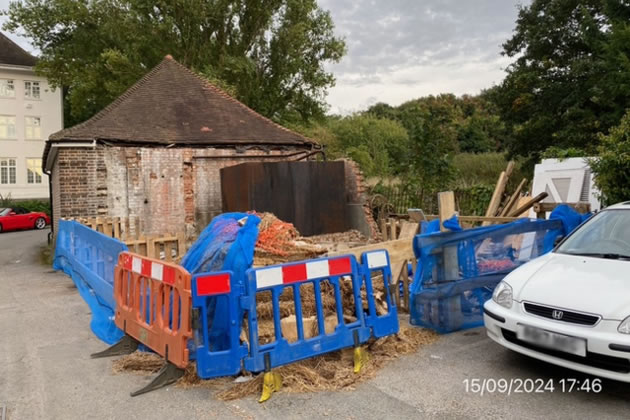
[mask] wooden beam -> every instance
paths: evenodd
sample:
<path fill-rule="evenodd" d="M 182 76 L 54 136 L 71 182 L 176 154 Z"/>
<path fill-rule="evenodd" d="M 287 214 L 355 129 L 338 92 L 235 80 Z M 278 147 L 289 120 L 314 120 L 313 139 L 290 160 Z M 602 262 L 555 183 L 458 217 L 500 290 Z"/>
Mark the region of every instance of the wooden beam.
<path fill-rule="evenodd" d="M 510 161 L 505 171 L 501 172 L 494 191 L 489 205 L 485 215 L 487 217 L 492 217 L 497 215 L 498 210 L 501 203 L 503 194 L 507 185 L 508 180 L 513 171 L 514 166 L 514 162 Z M 492 224 L 489 222 L 485 222 L 481 225 L 486 226 Z"/>
<path fill-rule="evenodd" d="M 449 230 L 443 227 L 443 222 L 451 218 L 456 214 L 455 207 L 455 197 L 453 191 L 447 191 L 438 193 L 438 209 L 440 221 L 440 231 L 444 232 Z"/>
<path fill-rule="evenodd" d="M 328 257 L 351 254 L 355 256 L 359 261 L 363 252 L 374 251 L 384 249 L 388 251 L 390 259 L 390 263 L 394 277 L 395 273 L 400 273 L 402 266 L 408 260 L 415 259 L 415 257 L 412 246 L 412 239 L 407 238 L 384 242 L 332 252 L 327 254 Z"/>
<path fill-rule="evenodd" d="M 499 216 L 504 217 L 508 215 L 514 206 L 517 202 L 522 190 L 528 182 L 527 178 L 524 178 L 518 186 L 515 191 L 506 204 L 506 205 Z"/>
<path fill-rule="evenodd" d="M 419 224 L 417 223 L 400 220 L 401 226 L 401 230 L 398 239 L 410 239 L 414 237 L 418 232 L 419 228 Z"/>
<path fill-rule="evenodd" d="M 577 211 L 582 213 L 586 213 L 590 212 L 591 206 L 589 202 L 579 202 L 575 203 L 537 203 L 533 206 L 536 213 L 549 212 L 554 210 L 558 205 L 563 204 L 567 205 L 571 207 Z"/>
<path fill-rule="evenodd" d="M 532 198 L 522 205 L 515 210 L 510 213 L 509 216 L 512 217 L 519 215 L 528 210 L 532 207 L 537 203 L 547 198 L 548 194 L 547 192 L 543 192 L 536 196 L 537 197 Z"/>
<path fill-rule="evenodd" d="M 506 217 L 508 216 L 502 217 L 498 216 L 494 217 L 476 216 L 458 216 L 459 221 L 462 222 L 474 223 L 475 222 L 483 222 L 485 221 L 499 223 L 507 223 L 512 222 L 519 219 L 519 217 Z M 436 220 L 434 219 L 439 219 L 439 215 L 426 215 L 427 221 Z"/>

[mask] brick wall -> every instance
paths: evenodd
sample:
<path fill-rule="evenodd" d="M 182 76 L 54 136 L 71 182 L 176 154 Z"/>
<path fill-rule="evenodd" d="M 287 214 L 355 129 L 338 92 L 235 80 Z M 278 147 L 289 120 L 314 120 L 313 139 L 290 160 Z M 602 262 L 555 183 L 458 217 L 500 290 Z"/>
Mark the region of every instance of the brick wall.
<path fill-rule="evenodd" d="M 346 185 L 349 203 L 361 204 L 363 208 L 363 213 L 366 223 L 369 228 L 369 235 L 372 239 L 379 240 L 382 238 L 377 224 L 373 218 L 367 195 L 368 191 L 367 187 L 364 181 L 364 176 L 357 163 L 349 159 L 344 159 L 345 165 Z"/>
<path fill-rule="evenodd" d="M 60 217 L 75 217 L 94 216 L 98 215 L 98 209 L 103 207 L 102 198 L 103 191 L 99 189 L 98 174 L 104 174 L 101 163 L 103 151 L 99 149 L 87 148 L 60 148 L 53 169 L 52 179 L 53 183 L 54 228 L 58 228 L 58 221 Z"/>
<path fill-rule="evenodd" d="M 80 217 L 103 216 L 139 218 L 142 232 L 148 235 L 185 230 L 189 236 L 204 228 L 215 215 L 221 213 L 221 198 L 220 169 L 252 160 L 249 156 L 255 156 L 255 160 L 272 161 L 287 159 L 277 155 L 292 153 L 290 151 L 270 151 L 250 150 L 239 153 L 231 149 L 211 149 L 116 147 L 97 146 L 96 148 L 60 148 L 53 170 L 53 191 L 55 224 L 59 217 Z"/>

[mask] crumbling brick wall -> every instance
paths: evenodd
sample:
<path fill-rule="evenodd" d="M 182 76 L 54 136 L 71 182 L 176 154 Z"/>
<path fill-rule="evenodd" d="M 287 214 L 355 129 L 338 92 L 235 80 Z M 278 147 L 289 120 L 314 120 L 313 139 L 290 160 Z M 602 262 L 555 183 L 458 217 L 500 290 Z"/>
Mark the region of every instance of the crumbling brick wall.
<path fill-rule="evenodd" d="M 52 170 L 55 229 L 59 218 L 104 216 L 140 219 L 142 234 L 149 235 L 185 231 L 189 237 L 205 227 L 214 216 L 221 213 L 221 194 L 220 169 L 252 160 L 276 161 L 294 158 L 284 156 L 297 150 L 276 150 L 270 151 L 203 148 L 114 147 L 98 145 L 94 148 L 60 148 Z"/>
<path fill-rule="evenodd" d="M 369 205 L 368 194 L 368 189 L 364 181 L 364 176 L 357 163 L 349 159 L 344 159 L 346 172 L 346 186 L 348 197 L 348 202 L 353 203 L 362 204 L 366 222 L 368 224 L 371 234 L 371 239 L 380 240 L 381 236 L 379 228 L 372 215 L 371 209 Z"/>

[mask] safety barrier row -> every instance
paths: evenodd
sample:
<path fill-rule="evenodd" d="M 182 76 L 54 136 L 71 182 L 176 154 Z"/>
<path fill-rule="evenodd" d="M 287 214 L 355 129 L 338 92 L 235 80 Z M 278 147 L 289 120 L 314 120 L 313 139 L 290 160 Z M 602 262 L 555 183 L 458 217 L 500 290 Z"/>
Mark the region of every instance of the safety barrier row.
<path fill-rule="evenodd" d="M 71 277 L 81 295 L 89 305 L 92 313 L 91 329 L 98 338 L 109 344 L 115 343 L 121 339 L 122 334 L 110 320 L 114 317 L 114 313 L 116 306 L 113 290 L 114 273 L 119 254 L 127 249 L 126 245 L 120 241 L 97 232 L 75 221 L 59 220 L 53 265 L 53 269 L 62 270 Z"/>
<path fill-rule="evenodd" d="M 123 340 L 95 357 L 129 353 L 142 344 L 159 354 L 169 362 L 150 384 L 131 395 L 136 395 L 172 383 L 181 376 L 191 360 L 195 360 L 197 376 L 205 379 L 236 374 L 244 370 L 256 373 L 266 371 L 262 401 L 280 386 L 280 378 L 270 371 L 274 368 L 348 347 L 355 347 L 355 372 L 367 358 L 361 346 L 371 337 L 378 338 L 398 332 L 399 326 L 396 307 L 388 286 L 391 280 L 391 269 L 387 250 L 363 253 L 360 265 L 353 255 L 319 259 L 246 270 L 244 278 L 238 278 L 230 271 L 190 275 L 183 267 L 126 252 L 120 254 L 115 272 L 114 293 L 116 304 L 115 323 L 126 334 Z M 257 301 L 262 293 L 270 294 L 274 333 L 271 342 L 260 343 Z M 283 335 L 280 299 L 286 293 L 290 296 L 295 312 L 296 339 L 290 341 Z M 304 284 L 313 288 L 316 332 L 306 331 L 301 288 Z M 335 318 L 331 329 L 322 297 L 323 283 L 334 296 Z M 387 313 L 378 313 L 375 301 L 375 281 L 379 281 L 387 306 Z M 348 286 L 351 286 L 351 316 L 344 316 L 344 298 L 348 300 Z M 246 326 L 248 339 L 241 339 L 241 329 Z"/>

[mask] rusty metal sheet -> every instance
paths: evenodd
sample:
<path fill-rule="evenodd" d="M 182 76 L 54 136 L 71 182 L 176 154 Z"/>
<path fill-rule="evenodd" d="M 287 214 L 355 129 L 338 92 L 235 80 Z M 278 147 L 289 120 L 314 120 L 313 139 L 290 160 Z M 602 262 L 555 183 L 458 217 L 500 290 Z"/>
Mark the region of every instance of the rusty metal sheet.
<path fill-rule="evenodd" d="M 322 162 L 308 161 L 306 162 L 251 162 L 221 169 L 221 183 L 223 207 L 224 212 L 246 211 L 271 212 L 281 219 L 294 224 L 301 234 L 306 236 L 329 233 L 349 231 L 348 202 L 346 190 L 345 167 L 343 162 Z"/>

